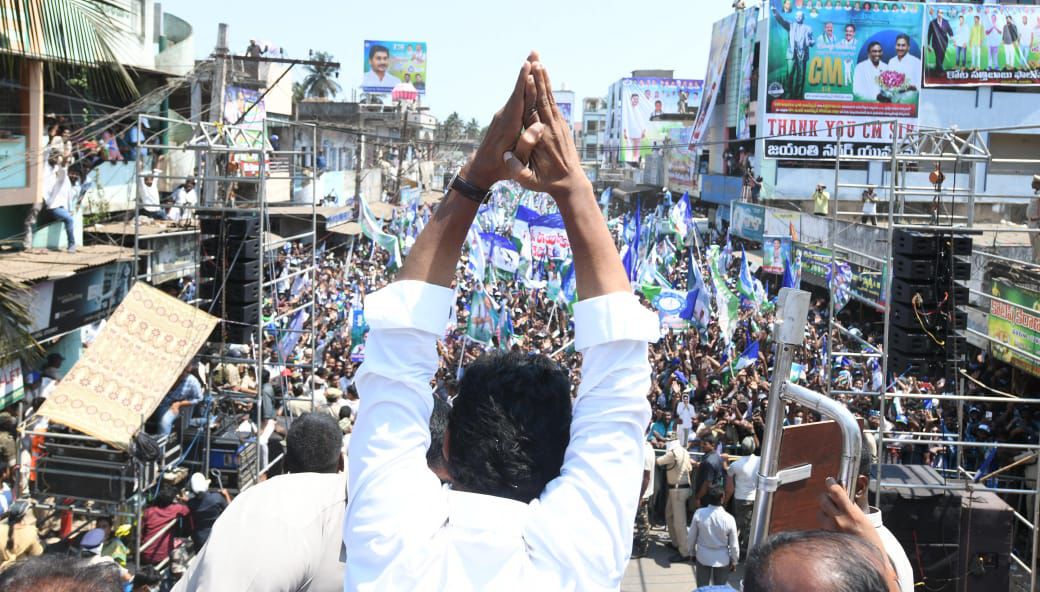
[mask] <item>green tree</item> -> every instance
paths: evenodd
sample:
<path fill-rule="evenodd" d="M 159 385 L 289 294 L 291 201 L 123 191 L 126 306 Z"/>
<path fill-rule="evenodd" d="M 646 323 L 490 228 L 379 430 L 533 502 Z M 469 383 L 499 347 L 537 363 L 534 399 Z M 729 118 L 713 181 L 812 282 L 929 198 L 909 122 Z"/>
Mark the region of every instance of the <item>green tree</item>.
<path fill-rule="evenodd" d="M 475 118 L 472 118 L 466 123 L 464 132 L 466 139 L 475 139 L 480 137 L 481 127 L 479 123 Z"/>
<path fill-rule="evenodd" d="M 0 274 L 0 365 L 5 365 L 19 358 L 23 358 L 30 363 L 35 362 L 42 350 L 30 332 L 32 320 L 29 308 L 31 293 L 26 286 L 8 276 Z"/>
<path fill-rule="evenodd" d="M 304 92 L 308 97 L 331 98 L 340 92 L 341 86 L 333 79 L 339 76 L 339 67 L 333 64 L 333 56 L 329 52 L 314 52 L 313 60 L 319 63 L 306 65 L 306 75 L 302 84 Z"/>
<path fill-rule="evenodd" d="M 304 86 L 299 82 L 293 82 L 292 89 L 292 99 L 294 104 L 303 101 L 306 97 L 306 92 Z"/>
<path fill-rule="evenodd" d="M 463 121 L 457 112 L 452 112 L 444 121 L 439 124 L 437 132 L 438 141 L 450 141 L 458 139 L 463 136 L 464 128 Z"/>

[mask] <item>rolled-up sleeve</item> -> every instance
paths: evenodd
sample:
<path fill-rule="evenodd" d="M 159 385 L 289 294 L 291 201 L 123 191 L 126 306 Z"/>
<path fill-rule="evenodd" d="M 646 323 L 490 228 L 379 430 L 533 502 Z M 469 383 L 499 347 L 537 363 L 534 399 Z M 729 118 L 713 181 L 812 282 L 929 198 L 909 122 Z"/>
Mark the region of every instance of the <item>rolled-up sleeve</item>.
<path fill-rule="evenodd" d="M 348 506 L 344 524 L 344 539 L 347 549 L 346 589 L 364 588 L 411 543 L 428 539 L 443 523 L 446 513 L 439 481 L 427 468 L 425 455 L 430 442 L 429 421 L 433 405 L 430 383 L 438 367 L 437 339 L 443 334 L 454 299 L 453 290 L 416 281 L 399 281 L 370 295 L 365 299 L 365 316 L 370 328 L 365 347 L 365 359 L 355 378 L 360 400 L 358 416 L 352 432 L 348 468 L 349 479 Z"/>
<path fill-rule="evenodd" d="M 650 408 L 646 398 L 651 384 L 647 345 L 660 337 L 659 320 L 630 293 L 615 293 L 579 302 L 574 306 L 575 348 L 583 353 L 582 381 L 574 409 L 569 443 L 560 476 L 549 484 L 541 497 L 532 504 L 532 517 L 525 535 L 534 561 L 552 562 L 565 567 L 585 589 L 618 589 L 631 548 L 633 522 L 638 503 L 643 469 L 643 436 L 650 417 Z"/>

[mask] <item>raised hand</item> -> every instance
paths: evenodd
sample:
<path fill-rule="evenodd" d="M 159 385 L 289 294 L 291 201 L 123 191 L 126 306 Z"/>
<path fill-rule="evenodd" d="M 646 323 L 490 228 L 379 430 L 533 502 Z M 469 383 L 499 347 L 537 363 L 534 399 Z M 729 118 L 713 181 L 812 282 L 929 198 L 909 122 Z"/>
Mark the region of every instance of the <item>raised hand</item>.
<path fill-rule="evenodd" d="M 532 63 L 531 78 L 527 83 L 527 97 L 531 96 L 532 82 L 534 99 L 533 111 L 538 120 L 528 128 L 517 142 L 515 151 L 507 151 L 503 157 L 513 178 L 527 189 L 548 193 L 558 200 L 565 199 L 576 191 L 591 186 L 581 166 L 580 159 L 574 144 L 570 127 L 559 110 L 552 96 L 552 86 L 546 69 L 540 61 Z"/>
<path fill-rule="evenodd" d="M 525 120 L 525 103 L 530 102 L 528 86 L 533 83 L 530 77 L 532 66 L 532 58 L 537 58 L 537 54 L 532 53 L 528 60 L 524 61 L 512 93 L 504 105 L 494 116 L 484 138 L 471 160 L 461 173 L 462 177 L 481 188 L 490 188 L 494 183 L 511 177 L 510 168 L 503 162 L 502 154 L 514 149 Z"/>

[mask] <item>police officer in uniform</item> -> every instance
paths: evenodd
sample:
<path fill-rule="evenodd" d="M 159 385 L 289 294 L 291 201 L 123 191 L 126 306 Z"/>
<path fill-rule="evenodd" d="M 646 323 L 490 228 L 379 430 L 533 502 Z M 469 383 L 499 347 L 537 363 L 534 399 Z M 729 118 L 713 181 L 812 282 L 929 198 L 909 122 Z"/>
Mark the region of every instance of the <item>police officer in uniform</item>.
<path fill-rule="evenodd" d="M 666 469 L 668 494 L 666 508 L 666 523 L 672 545 L 676 547 L 677 552 L 668 559 L 672 562 L 687 562 L 690 558 L 687 554 L 687 524 L 686 501 L 691 496 L 690 479 L 692 464 L 689 454 L 681 445 L 674 433 L 669 433 L 665 453 L 655 461 Z"/>

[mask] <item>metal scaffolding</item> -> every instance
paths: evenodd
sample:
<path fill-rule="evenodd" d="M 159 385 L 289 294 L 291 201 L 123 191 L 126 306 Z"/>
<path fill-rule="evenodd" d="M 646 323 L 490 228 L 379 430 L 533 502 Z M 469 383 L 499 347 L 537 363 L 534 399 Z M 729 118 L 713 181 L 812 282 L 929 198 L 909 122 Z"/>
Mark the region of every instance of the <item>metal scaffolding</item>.
<path fill-rule="evenodd" d="M 302 205 L 292 201 L 294 183 L 314 179 L 307 170 L 312 153 L 294 150 L 277 150 L 270 144 L 269 120 L 264 118 L 262 126 L 201 122 L 192 123 L 142 113 L 138 121 L 138 153 L 145 156 L 137 159 L 137 178 L 139 186 L 147 161 L 169 164 L 177 159 L 191 158 L 199 195 L 198 204 L 176 204 L 190 215 L 184 226 L 196 235 L 196 260 L 189 266 L 197 295 L 189 302 L 221 319 L 216 336 L 208 344 L 216 353 L 200 353 L 195 359 L 214 369 L 220 364 L 247 364 L 255 371 L 256 392 L 246 393 L 207 386 L 204 421 L 191 440 L 179 442 L 185 451 L 178 461 L 202 473 L 219 477 L 225 483 L 229 473 L 235 473 L 237 491 L 246 488 L 282 459 L 267 457 L 262 410 L 262 395 L 264 370 L 291 367 L 309 372 L 312 390 L 317 348 L 315 287 L 318 281 L 317 238 L 318 196 L 316 182 L 310 182 L 308 230 L 286 238 L 273 235 L 271 219 L 282 207 Z M 247 242 L 242 240 L 229 265 L 206 250 L 200 219 L 213 216 L 223 221 L 254 218 L 258 226 L 259 278 L 259 288 L 246 304 L 257 308 L 255 321 L 235 321 L 226 317 L 228 276 Z M 215 404 L 222 401 L 252 403 L 257 428 L 236 454 L 238 461 L 235 471 L 212 467 Z M 277 277 L 276 264 L 280 247 L 295 241 L 306 246 L 309 255 L 289 277 Z M 265 306 L 278 300 L 278 286 L 288 281 L 309 287 L 290 311 L 280 312 L 272 307 L 269 315 L 265 314 Z M 312 354 L 300 363 L 282 358 L 279 344 L 287 333 L 299 334 L 303 347 Z M 173 143 L 161 132 L 149 134 L 145 120 L 153 126 L 191 125 L 190 140 Z M 138 190 L 134 215 L 135 257 L 141 253 L 141 218 L 146 207 Z M 279 127 L 296 127 L 311 135 L 311 146 L 317 146 L 316 125 L 278 120 Z M 211 292 L 203 296 L 203 265 L 218 270 Z M 306 330 L 278 328 L 288 323 L 300 312 L 310 324 Z M 156 182 L 184 178 L 164 171 L 152 175 Z M 226 245 L 229 239 L 222 231 L 208 242 Z M 280 181 L 284 193 L 272 192 L 271 181 Z M 133 279 L 151 281 L 150 269 Z M 268 347 L 265 337 L 273 334 L 275 347 Z M 194 447 L 201 446 L 201 455 L 189 456 Z M 270 383 L 282 378 L 271 374 Z"/>
<path fill-rule="evenodd" d="M 851 256 L 882 274 L 885 302 L 880 306 L 852 296 L 884 314 L 884 331 L 881 349 L 868 345 L 835 320 L 834 297 L 829 299 L 825 384 L 828 395 L 878 396 L 882 422 L 875 436 L 879 453 L 875 469 L 879 480 L 874 504 L 880 505 L 882 492 L 918 488 L 969 492 L 988 491 L 1005 496 L 1018 495 L 1032 501 L 1031 510 L 1025 510 L 1025 503 L 1014 509 L 1014 524 L 1026 531 L 1032 547 L 1027 557 L 1019 557 L 1012 548 L 1011 560 L 1029 576 L 1031 592 L 1040 590 L 1036 569 L 1040 544 L 1040 478 L 1032 483 L 1005 479 L 1005 487 L 986 487 L 980 482 L 1005 473 L 1009 466 L 978 479 L 964 467 L 964 448 L 984 447 L 1032 454 L 1014 466 L 1037 462 L 1040 445 L 964 441 L 965 407 L 980 402 L 1040 403 L 1040 397 L 1022 398 L 1004 393 L 1000 396 L 966 394 L 970 377 L 961 365 L 956 347 L 947 360 L 947 373 L 955 378 L 955 394 L 926 395 L 904 392 L 894 383 L 872 392 L 833 389 L 831 375 L 834 358 L 851 354 L 832 346 L 838 334 L 858 342 L 869 351 L 854 355 L 879 357 L 885 382 L 892 367 L 890 360 L 894 243 L 897 230 L 953 234 L 1012 233 L 1032 235 L 1040 230 L 1002 224 L 980 225 L 975 222 L 975 209 L 979 199 L 977 177 L 979 166 L 1000 163 L 1035 165 L 1040 172 L 1040 159 L 995 158 L 984 140 L 994 131 L 1019 132 L 1040 129 L 1040 126 L 966 130 L 942 129 L 919 129 L 903 138 L 893 138 L 890 154 L 873 156 L 842 154 L 840 134 L 836 144 L 834 197 L 828 205 L 828 241 L 831 269 Z M 839 189 L 867 189 L 869 185 L 842 182 L 843 165 L 879 162 L 888 186 L 879 193 L 879 204 L 887 204 L 886 257 L 875 257 L 838 244 L 839 216 L 861 213 L 839 211 Z M 946 485 L 910 485 L 882 480 L 881 466 L 886 442 L 905 444 L 927 444 L 956 447 L 956 466 L 942 471 Z M 899 399 L 934 399 L 957 405 L 958 431 L 952 441 L 949 432 L 941 434 L 884 429 L 885 412 Z M 910 171 L 928 171 L 944 166 L 951 168 L 954 176 L 966 171 L 968 187 L 943 187 L 942 182 L 931 186 L 912 186 L 909 181 Z M 1028 308 L 973 289 L 969 293 L 977 298 L 956 302 L 950 289 L 949 312 L 974 310 L 986 314 L 991 300 L 1023 309 Z M 971 328 L 957 329 L 955 325 L 950 334 L 962 339 L 970 336 L 1009 349 L 1040 364 L 1040 357 Z M 1040 265 L 984 251 L 975 242 L 971 259 L 993 260 L 1040 271 Z M 906 208 L 908 196 L 933 196 L 932 213 L 912 213 Z M 1033 198 L 1026 193 L 999 198 Z M 966 575 L 968 567 L 960 564 L 958 576 Z M 985 277 L 985 269 L 972 277 Z"/>

